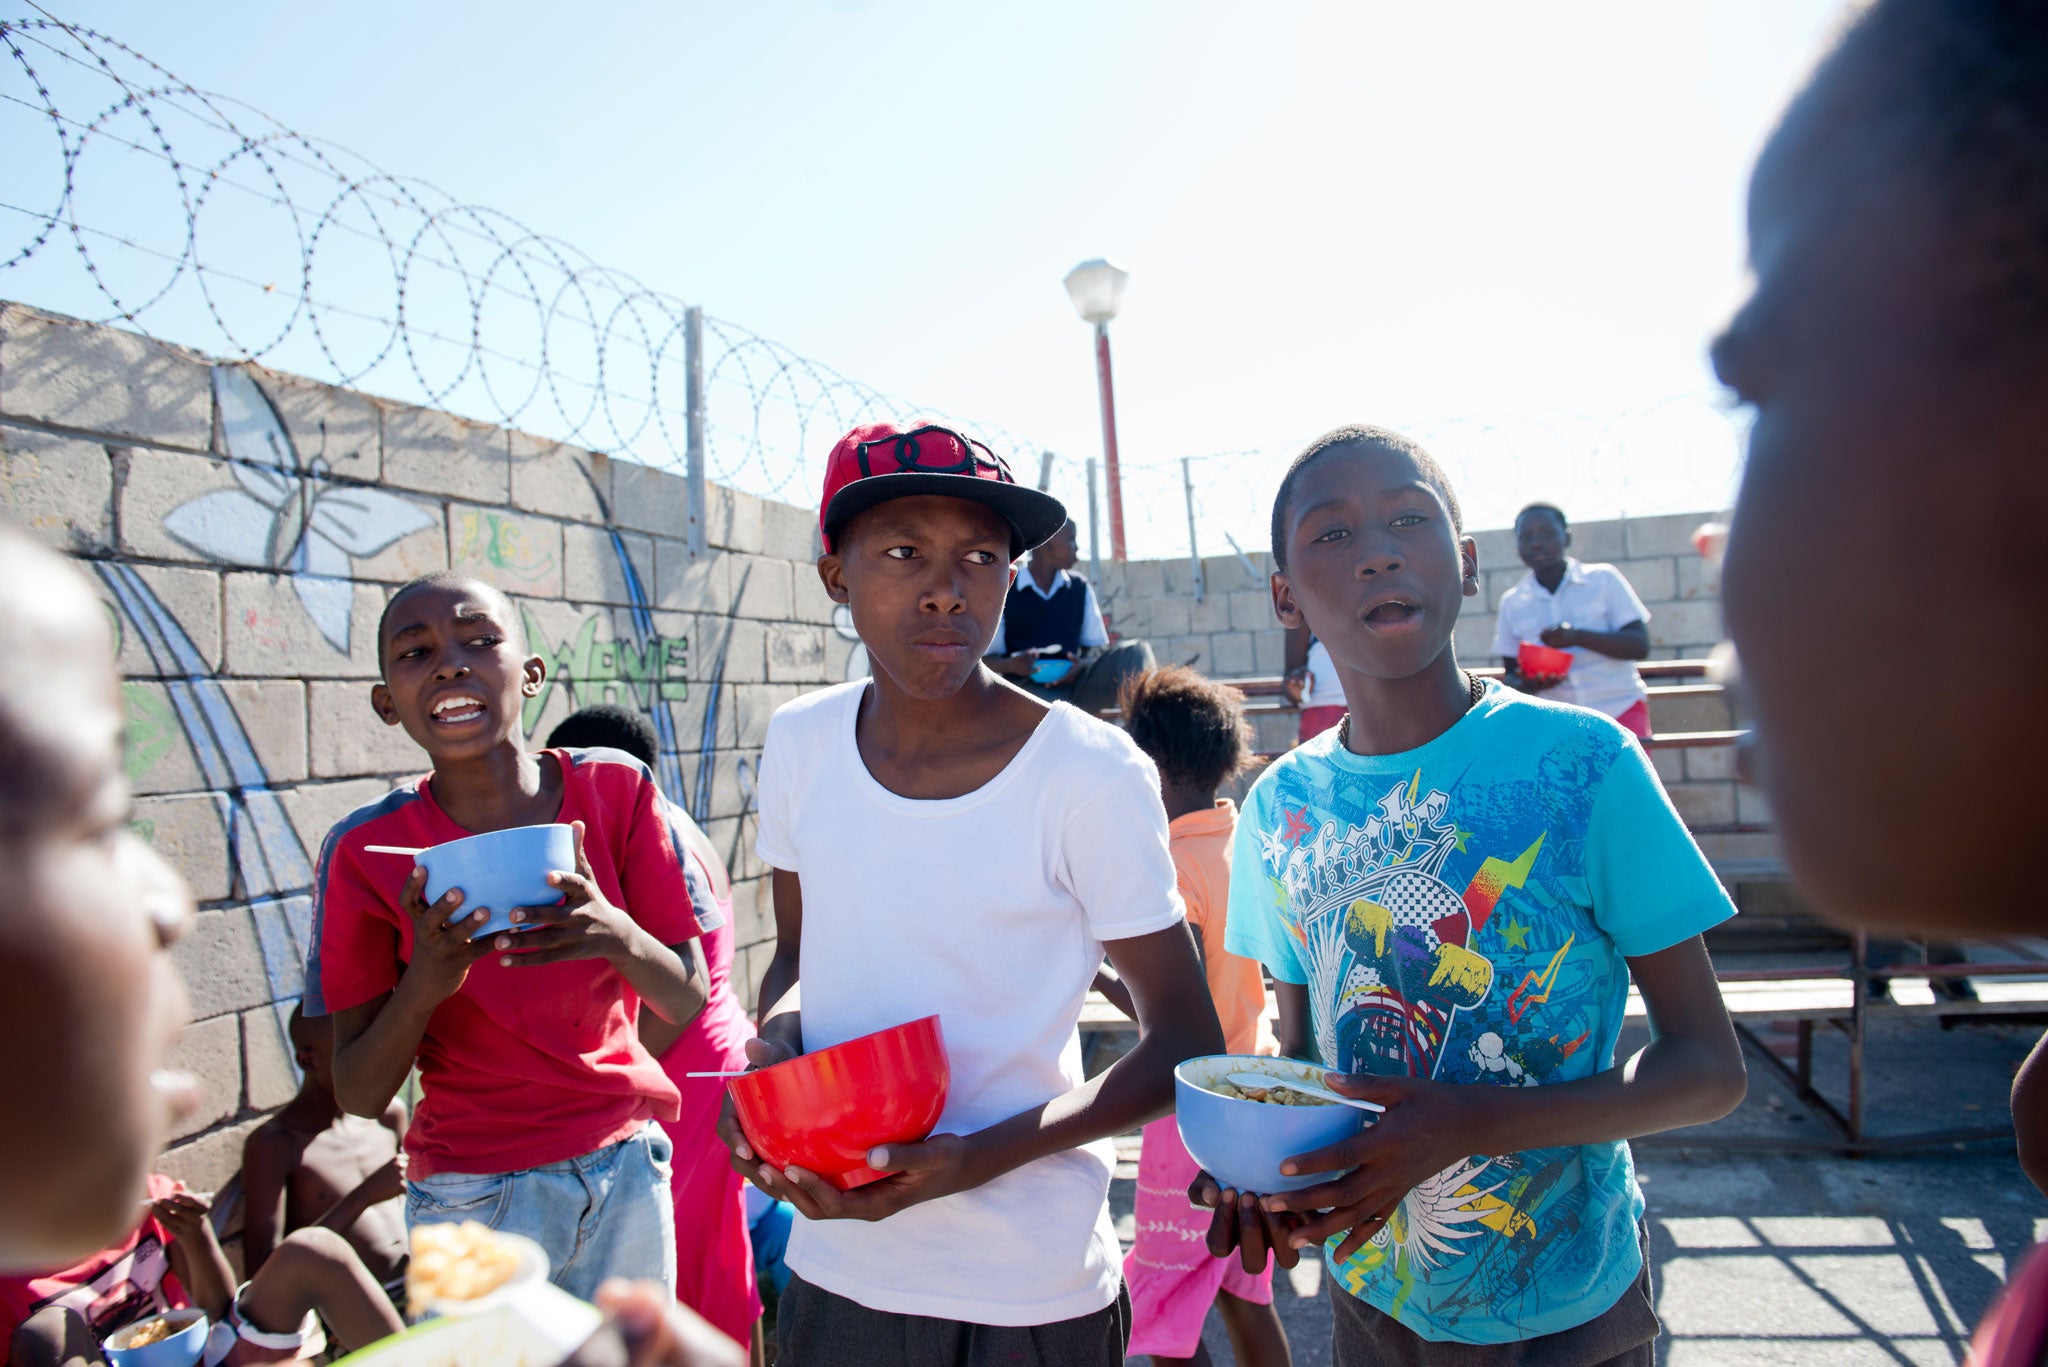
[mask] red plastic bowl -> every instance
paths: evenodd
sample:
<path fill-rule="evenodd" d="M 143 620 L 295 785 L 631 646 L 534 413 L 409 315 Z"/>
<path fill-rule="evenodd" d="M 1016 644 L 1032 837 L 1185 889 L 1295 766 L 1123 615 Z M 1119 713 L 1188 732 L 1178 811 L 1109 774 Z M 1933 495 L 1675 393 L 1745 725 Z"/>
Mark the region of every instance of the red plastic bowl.
<path fill-rule="evenodd" d="M 1561 677 L 1569 672 L 1574 658 L 1569 651 L 1534 643 L 1524 643 L 1519 646 L 1518 657 L 1520 672 L 1525 675 L 1541 677 Z"/>
<path fill-rule="evenodd" d="M 921 1141 L 930 1135 L 944 1107 L 951 1078 L 938 1016 L 933 1015 L 836 1045 L 734 1078 L 730 1088 L 740 1124 L 754 1150 L 778 1170 L 794 1165 L 818 1174 L 840 1190 L 849 1190 L 889 1175 L 866 1166 L 867 1153 L 878 1145 Z"/>

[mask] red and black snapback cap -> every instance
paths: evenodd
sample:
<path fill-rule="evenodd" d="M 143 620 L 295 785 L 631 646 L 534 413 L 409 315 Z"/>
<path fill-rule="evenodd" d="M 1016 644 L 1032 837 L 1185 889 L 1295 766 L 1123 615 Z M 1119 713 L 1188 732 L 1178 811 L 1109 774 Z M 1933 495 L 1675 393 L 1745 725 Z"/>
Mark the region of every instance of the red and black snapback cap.
<path fill-rule="evenodd" d="M 995 511 L 1010 524 L 1012 559 L 1050 539 L 1068 521 L 1065 505 L 1047 493 L 1018 484 L 1006 463 L 985 445 L 947 427 L 929 424 L 908 428 L 883 421 L 854 428 L 836 443 L 826 463 L 819 522 L 824 550 L 834 551 L 834 532 L 855 515 L 887 500 L 920 495 L 955 497 L 977 502 Z"/>

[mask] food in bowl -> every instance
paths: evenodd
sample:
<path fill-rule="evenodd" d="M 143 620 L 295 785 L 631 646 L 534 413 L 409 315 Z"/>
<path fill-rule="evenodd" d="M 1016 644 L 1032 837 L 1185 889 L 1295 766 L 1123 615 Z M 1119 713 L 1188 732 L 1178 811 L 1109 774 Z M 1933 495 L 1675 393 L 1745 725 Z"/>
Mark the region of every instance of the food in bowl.
<path fill-rule="evenodd" d="M 1236 1099 L 1269 1104 L 1293 1106 L 1326 1106 L 1336 1104 L 1327 1099 L 1295 1090 L 1279 1082 L 1268 1088 L 1245 1087 L 1223 1080 L 1205 1088 L 1221 1096 Z"/>
<path fill-rule="evenodd" d="M 457 1224 L 428 1224 L 415 1227 L 411 1235 L 411 1254 L 407 1274 L 408 1304 L 424 1307 L 442 1301 L 466 1301 L 478 1299 L 504 1286 L 521 1270 L 521 1249 L 479 1222 L 467 1221 Z"/>
<path fill-rule="evenodd" d="M 1255 1055 L 1215 1055 L 1186 1060 L 1175 1069 L 1177 1125 L 1184 1144 L 1195 1161 L 1226 1189 L 1262 1194 L 1304 1189 L 1338 1179 L 1340 1172 L 1283 1175 L 1279 1167 L 1286 1159 L 1315 1152 L 1357 1135 L 1369 1120 L 1368 1113 L 1351 1106 L 1278 1100 L 1274 1094 L 1288 1091 L 1288 1082 L 1321 1085 L 1325 1069 L 1312 1062 Z M 1227 1079 L 1233 1074 L 1250 1072 L 1274 1079 L 1263 1105 Z"/>
<path fill-rule="evenodd" d="M 114 1330 L 102 1343 L 105 1358 L 111 1367 L 194 1367 L 201 1357 L 211 1325 L 204 1311 L 195 1307 L 166 1312 Z"/>
<path fill-rule="evenodd" d="M 166 1339 L 182 1326 L 176 1325 L 166 1316 L 160 1316 L 141 1325 L 128 1335 L 122 1346 L 129 1348 L 145 1347 Z"/>

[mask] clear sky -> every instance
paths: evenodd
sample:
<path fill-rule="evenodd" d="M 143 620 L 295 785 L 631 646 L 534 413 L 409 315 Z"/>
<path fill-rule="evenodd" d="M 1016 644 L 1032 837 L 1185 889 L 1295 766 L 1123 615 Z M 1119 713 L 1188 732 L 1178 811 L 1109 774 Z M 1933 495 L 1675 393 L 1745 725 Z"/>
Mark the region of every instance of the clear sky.
<path fill-rule="evenodd" d="M 1089 339 L 1059 285 L 1068 266 L 1105 253 L 1133 271 L 1124 314 L 1113 326 L 1124 459 L 1135 466 L 1256 448 L 1266 460 L 1203 463 L 1204 517 L 1250 537 L 1260 492 L 1290 447 L 1339 421 L 1383 421 L 1421 434 L 1451 459 L 1479 525 L 1496 525 L 1526 498 L 1560 497 L 1582 516 L 1705 509 L 1726 499 L 1736 442 L 1701 356 L 1741 288 L 1741 202 L 1749 163 L 1783 103 L 1841 18 L 1839 0 L 1702 0 L 1242 5 L 1171 0 L 1013 5 L 786 0 L 777 4 L 269 3 L 47 2 L 60 17 L 104 29 L 188 80 L 574 243 L 590 256 L 890 392 L 1015 430 L 1075 461 L 1100 449 Z M 1134 525 L 1168 551 L 1186 540 L 1178 471 L 1134 475 Z"/>

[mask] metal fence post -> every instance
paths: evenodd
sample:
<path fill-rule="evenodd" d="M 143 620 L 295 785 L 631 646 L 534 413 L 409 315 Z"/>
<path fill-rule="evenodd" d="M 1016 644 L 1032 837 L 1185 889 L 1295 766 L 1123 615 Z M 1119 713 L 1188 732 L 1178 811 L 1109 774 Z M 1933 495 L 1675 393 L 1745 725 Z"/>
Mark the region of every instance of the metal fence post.
<path fill-rule="evenodd" d="M 1090 578 L 1092 582 L 1099 584 L 1101 575 L 1099 549 L 1099 522 L 1097 498 L 1097 459 L 1091 456 L 1087 461 L 1087 478 Z"/>
<path fill-rule="evenodd" d="M 705 406 L 701 308 L 692 306 L 685 312 L 686 410 L 686 456 L 687 546 L 692 557 L 706 553 Z"/>
<path fill-rule="evenodd" d="M 1043 452 L 1041 458 L 1041 468 L 1037 487 L 1040 492 L 1047 492 L 1050 486 L 1054 457 L 1054 453 L 1048 450 Z"/>
<path fill-rule="evenodd" d="M 1202 561 L 1196 539 L 1196 514 L 1191 469 L 1191 458 L 1183 457 L 1184 494 L 1187 514 L 1192 581 L 1195 600 L 1198 604 L 1205 598 L 1205 585 Z"/>

